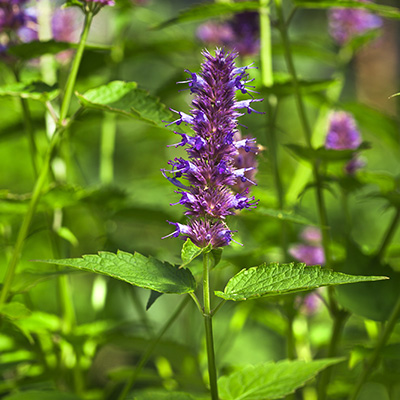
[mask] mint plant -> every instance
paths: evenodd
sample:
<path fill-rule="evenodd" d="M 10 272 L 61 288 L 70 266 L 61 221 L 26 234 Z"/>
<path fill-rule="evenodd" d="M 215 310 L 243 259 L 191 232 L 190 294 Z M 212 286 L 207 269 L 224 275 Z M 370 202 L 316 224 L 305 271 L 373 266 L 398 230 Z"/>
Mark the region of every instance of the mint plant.
<path fill-rule="evenodd" d="M 0 102 L 4 111 L 0 124 L 0 168 L 7 172 L 0 177 L 0 259 L 2 263 L 0 295 L 0 397 L 7 400 L 30 399 L 102 400 L 115 399 L 208 399 L 217 400 L 302 399 L 306 400 L 392 398 L 398 398 L 398 321 L 400 314 L 398 259 L 399 188 L 398 181 L 398 119 L 390 108 L 398 95 L 395 81 L 379 107 L 358 100 L 352 79 L 370 64 L 361 57 L 397 40 L 382 38 L 388 21 L 399 23 L 399 8 L 363 0 L 314 2 L 302 0 L 216 1 L 182 8 L 177 4 L 134 0 L 0 1 Z M 390 75 L 387 62 L 385 77 L 370 73 L 371 87 Z M 75 32 L 81 21 L 79 41 Z"/>

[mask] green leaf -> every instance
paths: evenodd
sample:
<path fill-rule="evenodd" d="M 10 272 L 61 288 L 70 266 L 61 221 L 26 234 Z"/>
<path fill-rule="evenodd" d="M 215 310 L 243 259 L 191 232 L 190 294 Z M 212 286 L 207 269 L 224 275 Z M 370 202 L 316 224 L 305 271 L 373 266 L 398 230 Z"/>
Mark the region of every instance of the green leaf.
<path fill-rule="evenodd" d="M 163 293 L 172 293 L 181 294 L 193 292 L 196 287 L 195 279 L 189 270 L 182 268 L 180 269 L 166 262 L 161 261 L 151 257 L 148 258 L 138 253 L 131 254 L 119 250 L 117 254 L 108 252 L 101 252 L 97 255 L 85 255 L 81 258 L 62 259 L 54 260 L 36 260 L 42 262 L 73 267 L 87 271 L 103 274 L 129 283 L 133 285 Z"/>
<path fill-rule="evenodd" d="M 259 6 L 258 2 L 252 1 L 233 3 L 216 3 L 196 5 L 188 9 L 181 11 L 178 16 L 161 23 L 154 28 L 157 29 L 161 29 L 174 24 L 186 22 L 198 21 L 224 15 L 246 11 L 258 10 L 260 6 Z"/>
<path fill-rule="evenodd" d="M 171 114 L 161 102 L 156 97 L 152 96 L 145 90 L 137 88 L 137 82 L 113 81 L 105 85 L 89 90 L 83 94 L 76 93 L 83 106 L 94 109 L 118 113 L 127 116 L 161 127 L 165 127 L 163 121 L 171 119 Z"/>
<path fill-rule="evenodd" d="M 280 220 L 306 225 L 315 225 L 315 223 L 304 217 L 293 213 L 294 212 L 288 212 L 280 210 L 266 208 L 260 207 L 255 210 L 255 214 L 259 214 L 264 216 L 268 216 Z"/>
<path fill-rule="evenodd" d="M 31 311 L 23 304 L 18 302 L 9 302 L 11 303 L 4 304 L 0 310 L 0 314 L 10 319 L 18 319 L 25 318 L 31 315 Z"/>
<path fill-rule="evenodd" d="M 312 0 L 314 1 L 306 0 L 294 0 L 294 4 L 300 7 L 307 8 L 328 8 L 332 7 L 351 8 L 360 8 L 369 10 L 378 14 L 386 18 L 400 19 L 400 10 L 397 8 L 389 6 L 370 3 L 359 2 L 356 0 Z"/>
<path fill-rule="evenodd" d="M 370 147 L 369 143 L 363 142 L 357 149 L 351 150 L 340 150 L 326 149 L 325 147 L 313 148 L 308 147 L 294 144 L 287 144 L 286 147 L 293 153 L 300 158 L 310 162 L 317 160 L 326 162 L 330 162 L 349 161 L 355 154 L 361 150 L 369 149 Z"/>
<path fill-rule="evenodd" d="M 368 282 L 355 285 L 351 287 L 343 286 L 336 288 L 337 298 L 340 304 L 354 314 L 376 321 L 384 321 L 388 319 L 395 305 L 399 295 L 400 279 L 400 272 L 395 271 L 387 265 L 382 265 L 379 260 L 372 256 L 364 254 L 356 243 L 351 243 L 347 244 L 346 257 L 343 263 L 339 264 L 337 268 L 347 273 L 356 274 L 380 274 L 388 276 L 390 279 L 383 282 Z"/>
<path fill-rule="evenodd" d="M 10 96 L 36 100 L 43 102 L 45 102 L 53 99 L 57 96 L 59 91 L 56 85 L 50 86 L 43 82 L 39 81 L 33 81 L 31 82 L 21 82 L 0 86 L 0 96 Z"/>
<path fill-rule="evenodd" d="M 146 305 L 146 310 L 147 312 L 150 308 L 155 302 L 159 297 L 163 295 L 163 293 L 158 292 L 151 290 L 150 293 L 148 301 Z"/>
<path fill-rule="evenodd" d="M 342 361 L 344 359 L 335 358 L 333 359 L 324 359 L 310 362 L 285 360 L 277 363 L 270 362 L 253 366 L 247 366 L 240 370 L 228 376 L 221 377 L 218 381 L 221 400 L 264 400 L 280 399 L 293 392 L 315 376 L 322 370 L 327 367 Z"/>
<path fill-rule="evenodd" d="M 135 392 L 126 399 L 131 400 L 155 400 L 153 399 L 162 400 L 194 400 L 197 398 L 188 393 L 180 392 L 175 392 L 164 390 L 150 389 Z"/>
<path fill-rule="evenodd" d="M 274 74 L 274 85 L 270 87 L 266 87 L 262 89 L 262 95 L 273 94 L 279 97 L 283 97 L 293 95 L 295 90 L 293 82 L 290 76 L 283 76 L 283 78 L 281 74 Z M 312 93 L 322 91 L 340 83 L 338 80 L 332 79 L 325 79 L 327 80 L 309 81 L 303 80 L 299 80 L 300 87 L 303 94 Z"/>
<path fill-rule="evenodd" d="M 60 400 L 82 400 L 74 394 L 56 391 L 42 391 L 30 390 L 28 391 L 23 391 L 4 397 L 3 400 Z"/>
<path fill-rule="evenodd" d="M 39 57 L 45 54 L 56 54 L 60 52 L 65 50 L 77 48 L 78 44 L 76 43 L 64 42 L 60 42 L 53 40 L 47 41 L 34 41 L 26 43 L 22 43 L 8 48 L 7 52 L 23 60 L 28 60 Z M 86 50 L 95 50 L 102 51 L 109 50 L 110 47 L 94 45 L 85 45 Z"/>
<path fill-rule="evenodd" d="M 314 289 L 323 286 L 328 286 L 369 281 L 383 280 L 389 278 L 382 276 L 357 276 L 349 275 L 316 266 L 307 266 L 303 263 L 291 263 L 287 264 L 272 263 L 246 269 L 244 269 L 229 280 L 223 292 L 217 291 L 216 295 L 226 300 L 240 301 L 262 297 L 278 295 Z"/>
<path fill-rule="evenodd" d="M 189 264 L 189 263 L 203 252 L 203 248 L 200 248 L 193 244 L 193 242 L 189 239 L 187 239 L 183 245 L 181 253 L 181 258 L 183 262 L 182 266 L 180 267 L 185 266 Z"/>

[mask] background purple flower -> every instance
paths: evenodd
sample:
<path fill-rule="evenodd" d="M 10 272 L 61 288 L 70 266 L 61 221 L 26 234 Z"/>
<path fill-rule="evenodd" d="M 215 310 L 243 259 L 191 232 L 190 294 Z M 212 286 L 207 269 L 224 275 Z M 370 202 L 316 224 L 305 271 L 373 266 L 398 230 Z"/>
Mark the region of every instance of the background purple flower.
<path fill-rule="evenodd" d="M 227 47 L 236 51 L 241 55 L 253 55 L 258 53 L 260 44 L 259 37 L 259 16 L 258 12 L 250 12 L 236 13 L 232 19 L 222 23 L 214 22 L 208 22 L 199 26 L 197 30 L 197 37 L 205 43 L 210 44 Z"/>
<path fill-rule="evenodd" d="M 319 229 L 314 227 L 306 227 L 300 235 L 301 239 L 307 243 L 303 244 L 302 243 L 293 245 L 289 248 L 289 254 L 293 256 L 295 259 L 308 265 L 321 265 L 325 264 L 325 259 L 323 247 L 321 245 L 321 233 Z"/>
<path fill-rule="evenodd" d="M 331 35 L 338 44 L 343 45 L 353 38 L 374 29 L 380 28 L 383 24 L 382 20 L 379 16 L 375 15 L 364 9 L 340 8 L 333 8 L 328 11 L 329 27 L 329 31 Z M 366 4 L 367 0 L 357 0 Z"/>
<path fill-rule="evenodd" d="M 333 112 L 330 117 L 328 132 L 326 137 L 325 146 L 327 149 L 340 150 L 357 149 L 361 143 L 361 137 L 353 117 L 350 113 L 348 113 L 341 111 Z"/>

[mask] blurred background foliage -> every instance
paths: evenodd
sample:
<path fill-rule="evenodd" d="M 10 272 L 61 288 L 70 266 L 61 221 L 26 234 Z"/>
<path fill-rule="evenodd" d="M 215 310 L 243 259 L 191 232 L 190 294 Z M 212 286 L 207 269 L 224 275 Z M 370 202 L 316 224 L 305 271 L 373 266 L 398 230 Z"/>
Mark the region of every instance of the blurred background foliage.
<path fill-rule="evenodd" d="M 166 220 L 184 222 L 181 206 L 171 207 L 178 197 L 159 170 L 182 150 L 166 146 L 177 142 L 172 131 L 117 114 L 87 109 L 64 136 L 52 163 L 53 182 L 47 186 L 25 243 L 14 285 L 15 299 L 27 306 L 2 321 L 0 337 L 0 397 L 22 390 L 60 389 L 88 399 L 115 399 L 149 343 L 178 306 L 178 295 L 165 295 L 145 312 L 149 291 L 103 277 L 69 271 L 74 325 L 65 330 L 56 277 L 62 272 L 46 264 L 31 262 L 40 259 L 75 257 L 103 250 L 137 252 L 180 264 L 181 240 L 162 239 L 171 229 Z M 335 264 L 329 267 L 348 273 L 392 276 L 392 281 L 347 286 L 338 290 L 338 301 L 353 312 L 346 325 L 339 354 L 350 357 L 336 368 L 328 398 L 345 399 L 363 362 L 399 294 L 400 232 L 396 233 L 380 262 L 374 257 L 400 203 L 398 183 L 400 144 L 397 97 L 389 99 L 399 88 L 399 22 L 386 18 L 380 34 L 366 35 L 340 49 L 329 35 L 326 9 L 298 9 L 291 19 L 290 33 L 297 72 L 304 84 L 306 108 L 314 131 L 314 146 L 323 146 L 327 131 L 329 110 L 339 109 L 351 112 L 369 149 L 361 152 L 367 166 L 353 177 L 343 175 L 344 160 L 324 165 L 326 197 Z M 202 60 L 201 49 L 216 47 L 201 41 L 197 33 L 201 22 L 228 20 L 231 16 L 160 25 L 198 2 L 150 0 L 141 2 L 117 0 L 115 7 L 105 7 L 94 20 L 75 89 L 80 93 L 115 80 L 133 81 L 168 107 L 188 112 L 192 96 L 175 82 L 187 79 L 184 69 L 196 72 Z M 215 320 L 217 358 L 221 373 L 233 371 L 237 366 L 287 358 L 286 335 L 289 323 L 293 325 L 297 358 L 308 360 L 326 355 L 332 321 L 320 298 L 316 297 L 316 310 L 307 310 L 302 303 L 304 296 L 293 296 L 226 305 Z M 241 269 L 273 261 L 293 261 L 293 257 L 281 250 L 282 215 L 276 193 L 268 130 L 270 122 L 266 101 L 256 106 L 267 114 L 241 120 L 263 148 L 258 158 L 257 186 L 252 193 L 260 201 L 258 211 L 243 213 L 229 222 L 243 248 L 235 243 L 224 250 L 223 259 L 213 277 L 213 288 L 220 290 L 229 278 Z M 285 224 L 287 246 L 297 243 L 304 224 L 319 225 L 309 163 L 286 144 L 306 145 L 285 62 L 280 36 L 272 23 L 272 49 L 275 86 L 262 89 L 259 68 L 249 72 L 264 98 L 272 93 L 279 105 L 275 123 L 278 166 L 285 198 L 285 211 L 292 216 Z M 2 279 L 35 179 L 19 97 L 0 95 L 0 274 Z M 190 303 L 164 336 L 136 382 L 136 389 L 154 387 L 203 394 L 206 365 L 202 324 Z M 400 399 L 400 332 L 397 328 L 384 352 L 382 365 L 362 391 L 359 400 Z M 41 101 L 28 100 L 39 158 L 44 154 L 48 139 L 45 110 Z M 20 71 L 21 81 L 42 79 L 50 85 L 56 83 L 36 57 L 24 64 Z M 69 65 L 69 60 L 52 64 L 56 80 L 63 89 Z M 0 86 L 16 81 L 6 61 L 0 64 Z M 259 53 L 240 55 L 239 64 L 260 66 Z M 316 399 L 313 384 L 295 398 Z M 292 4 L 284 1 L 285 12 L 289 14 Z M 71 110 L 77 110 L 79 101 L 74 97 Z M 83 26 L 77 11 L 76 30 Z M 381 2 L 396 7 L 396 1 Z M 198 271 L 195 260 L 192 270 Z"/>

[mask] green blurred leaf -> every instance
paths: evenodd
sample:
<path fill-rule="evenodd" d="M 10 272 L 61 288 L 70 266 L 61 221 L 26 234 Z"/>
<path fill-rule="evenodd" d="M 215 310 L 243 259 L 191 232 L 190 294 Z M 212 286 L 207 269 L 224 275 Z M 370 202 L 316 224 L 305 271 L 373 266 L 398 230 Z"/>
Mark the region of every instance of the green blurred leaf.
<path fill-rule="evenodd" d="M 269 362 L 264 364 L 252 366 L 247 366 L 240 370 L 228 376 L 221 377 L 218 381 L 221 400 L 242 400 L 279 399 L 293 392 L 315 376 L 322 370 L 330 366 L 343 361 L 343 359 L 335 358 L 337 359 L 324 359 L 310 362 L 285 360 L 277 363 Z"/>
<path fill-rule="evenodd" d="M 380 5 L 370 2 L 360 2 L 356 0 L 312 0 L 314 1 L 306 0 L 294 0 L 295 5 L 305 8 L 329 8 L 333 7 L 348 8 L 360 8 L 369 10 L 374 12 L 386 18 L 400 19 L 400 10 L 397 8 L 385 5 Z"/>
<path fill-rule="evenodd" d="M 71 49 L 76 49 L 79 45 L 76 43 L 64 42 L 52 40 L 47 41 L 32 41 L 27 43 L 23 43 L 12 46 L 8 48 L 7 52 L 23 60 L 28 60 L 40 57 L 45 54 L 56 54 L 63 51 Z M 108 51 L 112 48 L 108 46 L 92 45 L 86 45 L 85 48 L 87 50 L 102 51 Z"/>
<path fill-rule="evenodd" d="M 178 16 L 161 23 L 154 28 L 157 29 L 161 29 L 171 25 L 186 22 L 198 21 L 228 14 L 244 12 L 245 11 L 254 11 L 259 9 L 259 6 L 258 2 L 252 1 L 242 1 L 244 2 L 232 3 L 216 3 L 195 5 L 188 9 L 181 11 Z"/>
<path fill-rule="evenodd" d="M 198 398 L 191 395 L 192 394 L 180 392 L 175 392 L 164 390 L 150 389 L 139 391 L 134 393 L 126 399 L 137 400 L 155 400 L 153 399 L 162 400 L 194 400 Z"/>
<path fill-rule="evenodd" d="M 262 94 L 264 95 L 273 94 L 279 97 L 283 97 L 291 95 L 295 93 L 294 85 L 291 77 L 287 75 L 278 74 L 274 74 L 274 85 L 270 87 L 266 87 L 262 88 Z M 331 87 L 340 83 L 340 81 L 333 79 L 329 79 L 314 81 L 309 81 L 300 79 L 298 82 L 299 85 L 303 94 L 313 93 L 325 90 Z"/>
<path fill-rule="evenodd" d="M 295 144 L 286 144 L 286 147 L 293 153 L 300 158 L 310 162 L 317 160 L 327 162 L 350 161 L 353 155 L 361 150 L 368 149 L 371 147 L 367 142 L 363 142 L 357 149 L 351 150 L 340 150 L 326 149 L 325 147 L 313 148 L 308 147 Z"/>
<path fill-rule="evenodd" d="M 30 390 L 28 391 L 23 391 L 4 397 L 3 400 L 81 400 L 80 397 L 70 393 L 55 391 L 42 391 Z"/>
<path fill-rule="evenodd" d="M 131 254 L 119 250 L 117 254 L 106 252 L 99 252 L 99 255 L 85 255 L 81 258 L 62 259 L 54 260 L 36 260 L 47 263 L 67 266 L 102 274 L 127 282 L 133 285 L 153 290 L 164 293 L 172 293 L 181 294 L 193 292 L 196 287 L 195 279 L 189 270 L 182 268 L 180 269 L 170 264 L 151 257 L 148 258 L 138 253 Z"/>
<path fill-rule="evenodd" d="M 181 253 L 181 258 L 183 262 L 182 266 L 180 267 L 185 266 L 188 264 L 203 252 L 203 249 L 198 247 L 195 245 L 193 243 L 190 239 L 187 239 L 183 245 Z"/>
<path fill-rule="evenodd" d="M 296 214 L 292 212 L 287 212 L 285 211 L 261 207 L 254 210 L 254 214 L 258 215 L 262 215 L 278 219 L 278 220 L 282 220 L 300 224 L 307 225 L 315 225 L 315 223 L 304 217 Z"/>
<path fill-rule="evenodd" d="M 10 96 L 36 100 L 44 102 L 54 99 L 58 95 L 59 91 L 56 85 L 50 86 L 43 82 L 39 81 L 33 81 L 29 82 L 21 82 L 0 86 L 0 96 Z"/>
<path fill-rule="evenodd" d="M 76 94 L 83 106 L 99 110 L 113 112 L 134 118 L 159 127 L 166 127 L 162 121 L 170 120 L 171 114 L 164 105 L 160 103 L 159 99 L 151 95 L 145 90 L 137 88 L 137 82 L 113 81 L 107 84 L 87 91 L 83 94 Z"/>
<path fill-rule="evenodd" d="M 314 289 L 323 286 L 341 285 L 351 283 L 389 279 L 383 276 L 356 276 L 344 274 L 316 266 L 307 266 L 303 263 L 291 263 L 287 264 L 271 263 L 247 269 L 244 269 L 229 280 L 223 292 L 217 291 L 216 295 L 226 300 L 238 301 L 258 298 L 261 297 L 278 295 Z"/>
<path fill-rule="evenodd" d="M 31 315 L 31 311 L 23 304 L 18 302 L 12 302 L 5 304 L 1 307 L 0 312 L 2 315 L 10 319 L 18 319 L 25 318 Z"/>
<path fill-rule="evenodd" d="M 348 287 L 344 286 L 336 288 L 337 296 L 339 303 L 354 314 L 376 321 L 384 321 L 388 319 L 399 296 L 400 278 L 400 273 L 392 270 L 389 266 L 380 264 L 378 260 L 373 256 L 364 255 L 356 243 L 349 243 L 347 247 L 346 257 L 344 262 L 337 265 L 337 269 L 346 273 L 353 274 L 381 274 L 389 277 L 390 279 L 383 282 L 371 282 L 361 283 Z"/>

